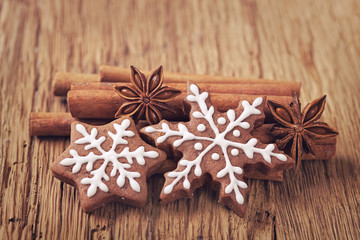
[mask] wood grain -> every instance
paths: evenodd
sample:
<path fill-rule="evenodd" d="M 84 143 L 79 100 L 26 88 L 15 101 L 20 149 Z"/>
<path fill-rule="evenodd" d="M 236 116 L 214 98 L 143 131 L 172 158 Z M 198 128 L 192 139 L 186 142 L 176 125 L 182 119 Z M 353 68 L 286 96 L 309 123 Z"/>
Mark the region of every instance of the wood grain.
<path fill-rule="evenodd" d="M 360 234 L 360 189 L 359 166 L 360 114 L 358 110 L 360 87 L 360 6 L 357 0 L 285 1 L 254 1 L 250 0 L 230 1 L 81 1 L 24 1 L 2 0 L 0 4 L 0 105 L 1 109 L 0 188 L 0 236 L 5 239 L 33 238 L 54 239 L 62 238 L 75 239 L 145 238 L 184 239 L 228 239 L 356 239 Z M 304 104 L 323 94 L 328 94 L 327 107 L 322 118 L 340 131 L 336 157 L 330 161 L 303 162 L 300 173 L 286 172 L 282 183 L 257 180 L 249 180 L 250 192 L 249 205 L 244 220 L 217 203 L 216 195 L 208 186 L 197 190 L 192 200 L 182 200 L 163 206 L 159 206 L 159 195 L 163 180 L 160 175 L 149 180 L 149 201 L 143 209 L 137 209 L 114 203 L 91 214 L 86 214 L 81 211 L 77 192 L 70 186 L 61 183 L 50 174 L 49 165 L 66 147 L 69 142 L 67 138 L 29 138 L 29 116 L 32 111 L 67 111 L 64 99 L 52 95 L 51 86 L 55 72 L 68 72 L 97 73 L 101 64 L 127 67 L 132 64 L 142 69 L 152 69 L 162 64 L 167 71 L 201 74 L 206 74 L 299 81 L 303 84 L 301 100 Z"/>

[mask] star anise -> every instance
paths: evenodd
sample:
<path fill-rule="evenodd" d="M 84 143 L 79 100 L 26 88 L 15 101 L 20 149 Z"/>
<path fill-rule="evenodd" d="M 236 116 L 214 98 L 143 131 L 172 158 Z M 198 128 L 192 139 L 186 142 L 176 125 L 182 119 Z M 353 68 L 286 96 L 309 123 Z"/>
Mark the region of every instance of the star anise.
<path fill-rule="evenodd" d="M 162 86 L 163 82 L 163 70 L 162 66 L 153 71 L 147 78 L 138 69 L 131 65 L 131 73 L 130 78 L 132 85 L 131 87 L 123 86 L 116 86 L 115 91 L 123 98 L 129 101 L 123 104 L 119 109 L 115 115 L 115 118 L 124 117 L 132 117 L 136 122 L 141 119 L 144 119 L 144 114 L 148 124 L 155 124 L 162 120 L 161 109 L 173 112 L 175 112 L 164 103 L 173 99 L 182 92 L 180 91 L 166 86 Z"/>
<path fill-rule="evenodd" d="M 303 153 L 311 153 L 318 159 L 320 159 L 321 152 L 323 149 L 320 145 L 328 144 L 329 140 L 333 140 L 338 133 L 336 130 L 330 127 L 324 122 L 317 121 L 321 116 L 325 108 L 326 94 L 308 104 L 301 113 L 301 105 L 297 96 L 294 96 L 294 98 L 290 105 L 284 105 L 268 99 L 268 105 L 274 119 L 277 122 L 271 130 L 271 134 L 276 138 L 277 138 L 276 143 L 279 149 L 290 149 L 290 154 L 292 158 L 296 160 L 296 170 L 299 169 L 301 158 Z"/>

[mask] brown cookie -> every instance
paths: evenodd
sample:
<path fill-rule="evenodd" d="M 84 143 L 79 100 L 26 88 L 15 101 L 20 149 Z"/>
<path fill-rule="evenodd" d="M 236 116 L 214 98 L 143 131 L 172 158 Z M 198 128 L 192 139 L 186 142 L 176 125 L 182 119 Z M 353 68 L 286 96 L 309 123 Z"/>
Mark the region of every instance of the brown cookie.
<path fill-rule="evenodd" d="M 294 160 L 280 152 L 274 144 L 265 145 L 251 136 L 250 132 L 256 124 L 264 119 L 263 109 L 265 100 L 257 97 L 251 105 L 248 101 L 242 101 L 235 110 L 230 109 L 225 113 L 218 112 L 211 103 L 207 92 L 203 92 L 194 84 L 190 84 L 186 101 L 191 105 L 190 122 L 182 123 L 171 123 L 163 121 L 156 125 L 145 127 L 140 132 L 153 139 L 158 147 L 167 151 L 182 152 L 182 158 L 178 163 L 176 169 L 165 174 L 166 180 L 160 196 L 163 204 L 184 197 L 192 197 L 193 191 L 205 184 L 209 176 L 213 180 L 214 187 L 219 190 L 219 202 L 227 206 L 240 216 L 244 216 L 248 186 L 243 180 L 244 172 L 257 170 L 266 174 L 293 167 Z"/>
<path fill-rule="evenodd" d="M 162 166 L 166 158 L 166 154 L 160 150 L 153 147 L 145 143 L 140 137 L 132 118 L 121 118 L 103 126 L 91 126 L 78 121 L 73 122 L 71 126 L 71 142 L 69 147 L 56 160 L 51 166 L 52 171 L 54 176 L 63 181 L 74 186 L 79 190 L 81 206 L 87 213 L 112 201 L 119 201 L 132 206 L 141 207 L 146 203 L 147 195 L 147 189 L 146 178 L 157 172 Z"/>

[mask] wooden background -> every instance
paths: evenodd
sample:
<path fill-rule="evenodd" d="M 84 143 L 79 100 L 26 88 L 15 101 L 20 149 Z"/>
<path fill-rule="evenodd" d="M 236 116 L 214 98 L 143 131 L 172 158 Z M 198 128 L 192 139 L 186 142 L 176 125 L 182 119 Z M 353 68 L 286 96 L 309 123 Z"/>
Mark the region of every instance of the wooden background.
<path fill-rule="evenodd" d="M 0 161 L 0 236 L 4 238 L 83 239 L 115 238 L 214 239 L 226 238 L 239 239 L 319 239 L 355 239 L 360 236 L 360 172 L 359 155 L 360 45 L 360 4 L 358 0 L 288 1 L 254 1 L 250 0 L 230 1 L 92 1 L 0 0 L 0 86 L 1 128 Z M 145 208 L 137 209 L 116 203 L 88 215 L 81 211 L 77 192 L 70 186 L 61 183 L 50 174 L 49 165 L 69 144 L 68 138 L 29 138 L 29 116 L 32 111 L 66 111 L 65 100 L 52 95 L 51 88 L 54 74 L 58 71 L 97 73 L 100 63 L 127 67 L 132 64 L 142 69 L 153 69 L 162 63 L 167 71 L 177 71 L 185 73 L 212 74 L 258 78 L 281 79 L 303 82 L 301 101 L 305 103 L 323 94 L 328 94 L 327 105 L 323 119 L 340 132 L 336 157 L 330 161 L 313 161 L 303 162 L 300 173 L 287 172 L 282 183 L 257 180 L 249 180 L 250 192 L 249 204 L 245 218 L 241 218 L 217 203 L 216 195 L 207 187 L 198 190 L 192 200 L 182 200 L 163 206 L 158 203 L 162 180 L 161 176 L 149 179 L 149 200 Z"/>

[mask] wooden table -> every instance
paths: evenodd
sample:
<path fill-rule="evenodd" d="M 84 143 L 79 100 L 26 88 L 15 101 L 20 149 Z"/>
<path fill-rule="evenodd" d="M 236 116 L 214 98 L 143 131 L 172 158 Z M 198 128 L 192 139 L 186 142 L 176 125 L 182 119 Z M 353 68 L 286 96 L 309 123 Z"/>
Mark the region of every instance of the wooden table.
<path fill-rule="evenodd" d="M 0 2 L 0 77 L 1 89 L 0 208 L 0 235 L 3 239 L 32 238 L 54 239 L 113 238 L 137 239 L 141 238 L 188 239 L 228 238 L 237 239 L 310 239 L 314 238 L 333 239 L 354 239 L 360 236 L 360 166 L 359 162 L 360 118 L 359 104 L 360 83 L 360 6 L 357 0 L 335 1 L 250 1 L 163 1 L 21 1 L 5 0 Z M 303 161 L 299 174 L 287 171 L 282 182 L 250 180 L 249 206 L 243 219 L 217 203 L 216 194 L 206 186 L 197 191 L 192 200 L 182 200 L 163 206 L 158 203 L 162 180 L 160 175 L 149 180 L 149 201 L 143 209 L 137 209 L 116 203 L 87 215 L 80 209 L 78 195 L 73 187 L 61 183 L 49 172 L 49 165 L 69 144 L 68 138 L 29 138 L 29 116 L 32 111 L 66 111 L 65 100 L 52 95 L 51 87 L 54 74 L 58 71 L 97 73 L 100 63 L 127 67 L 132 64 L 142 69 L 152 69 L 162 64 L 166 70 L 187 73 L 210 74 L 299 81 L 303 83 L 301 100 L 304 104 L 323 94 L 328 94 L 323 120 L 339 130 L 337 155 L 330 161 Z"/>

